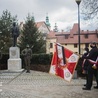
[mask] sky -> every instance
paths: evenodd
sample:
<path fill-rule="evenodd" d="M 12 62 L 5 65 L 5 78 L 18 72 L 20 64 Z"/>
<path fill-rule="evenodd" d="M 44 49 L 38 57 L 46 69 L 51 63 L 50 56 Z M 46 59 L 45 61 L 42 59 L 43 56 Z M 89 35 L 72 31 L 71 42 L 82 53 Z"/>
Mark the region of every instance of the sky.
<path fill-rule="evenodd" d="M 0 17 L 2 14 L 2 12 L 6 10 L 6 9 L 11 12 L 12 17 L 13 16 L 17 15 L 18 22 L 22 22 L 22 21 L 24 22 L 29 12 L 30 15 L 34 15 L 35 19 L 35 22 L 46 21 L 46 16 L 48 12 L 49 21 L 51 25 L 51 29 L 54 29 L 55 23 L 57 24 L 59 31 L 64 30 L 66 30 L 66 28 L 71 27 L 72 27 L 74 23 L 78 23 L 78 7 L 75 1 L 76 0 L 0 0 Z M 80 21 L 81 24 L 80 25 L 82 30 L 92 30 L 94 29 L 95 31 L 96 27 L 95 26 L 86 22 L 81 18 Z M 81 8 L 81 3 L 80 5 L 80 10 Z"/>

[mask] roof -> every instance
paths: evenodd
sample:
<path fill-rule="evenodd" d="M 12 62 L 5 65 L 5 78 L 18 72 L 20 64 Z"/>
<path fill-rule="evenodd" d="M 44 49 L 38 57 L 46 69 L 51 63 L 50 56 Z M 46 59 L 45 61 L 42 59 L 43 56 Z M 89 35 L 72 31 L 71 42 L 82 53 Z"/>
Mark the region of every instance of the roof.
<path fill-rule="evenodd" d="M 65 44 L 74 44 L 78 43 L 78 25 L 79 24 L 75 23 L 70 31 L 71 32 L 56 32 L 58 33 L 51 31 L 48 36 L 50 38 L 56 38 L 58 43 Z M 80 33 L 80 43 L 90 43 L 92 41 L 96 41 L 98 44 L 98 31 L 97 30 L 93 31 L 86 30 L 88 31 L 81 30 Z M 87 34 L 88 38 L 86 36 Z"/>
<path fill-rule="evenodd" d="M 49 31 L 50 31 L 49 27 L 47 25 L 44 21 L 39 21 L 41 22 L 36 22 L 37 29 L 38 28 L 40 28 L 44 23 Z"/>
<path fill-rule="evenodd" d="M 40 22 L 36 22 L 36 25 L 38 29 L 43 23 L 44 23 L 46 22 L 42 21 Z"/>
<path fill-rule="evenodd" d="M 50 31 L 49 35 L 48 33 L 47 36 L 48 40 L 50 38 L 56 38 L 55 32 L 54 31 Z"/>

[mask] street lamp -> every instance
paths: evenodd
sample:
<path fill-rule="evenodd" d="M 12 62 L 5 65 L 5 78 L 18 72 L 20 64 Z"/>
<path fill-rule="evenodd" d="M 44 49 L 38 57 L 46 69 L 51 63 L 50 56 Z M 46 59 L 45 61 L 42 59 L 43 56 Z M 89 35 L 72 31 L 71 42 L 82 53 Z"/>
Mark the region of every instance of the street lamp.
<path fill-rule="evenodd" d="M 80 13 L 79 6 L 81 2 L 81 0 L 75 0 L 78 6 L 78 38 L 79 50 L 79 56 L 81 54 L 80 45 Z"/>

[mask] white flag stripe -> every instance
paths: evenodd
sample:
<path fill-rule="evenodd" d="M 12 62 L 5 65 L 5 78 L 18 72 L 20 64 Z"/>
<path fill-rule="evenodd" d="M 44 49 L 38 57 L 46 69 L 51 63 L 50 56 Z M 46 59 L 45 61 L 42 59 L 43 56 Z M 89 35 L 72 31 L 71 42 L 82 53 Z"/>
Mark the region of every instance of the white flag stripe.
<path fill-rule="evenodd" d="M 78 58 L 78 56 L 77 55 L 73 53 L 70 57 L 69 56 L 68 62 L 72 63 L 77 62 Z"/>
<path fill-rule="evenodd" d="M 50 68 L 50 73 L 55 75 L 56 74 L 56 70 L 55 65 L 52 65 Z"/>
<path fill-rule="evenodd" d="M 62 47 L 58 45 L 57 46 L 58 56 L 59 58 L 63 58 L 62 49 Z"/>
<path fill-rule="evenodd" d="M 64 79 L 68 81 L 71 81 L 72 75 L 68 69 L 66 69 L 68 68 L 64 69 Z"/>

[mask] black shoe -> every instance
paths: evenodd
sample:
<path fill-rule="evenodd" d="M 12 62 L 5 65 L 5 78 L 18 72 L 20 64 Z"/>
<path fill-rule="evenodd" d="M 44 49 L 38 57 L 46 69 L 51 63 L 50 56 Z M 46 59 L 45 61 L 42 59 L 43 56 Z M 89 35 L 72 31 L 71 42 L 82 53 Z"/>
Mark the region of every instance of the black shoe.
<path fill-rule="evenodd" d="M 94 86 L 95 89 L 98 89 L 98 86 Z"/>
<path fill-rule="evenodd" d="M 86 88 L 81 88 L 84 90 L 90 90 L 92 89 Z"/>
<path fill-rule="evenodd" d="M 30 71 L 25 72 L 28 73 L 30 73 Z"/>
<path fill-rule="evenodd" d="M 86 86 L 86 84 L 83 85 Z"/>

